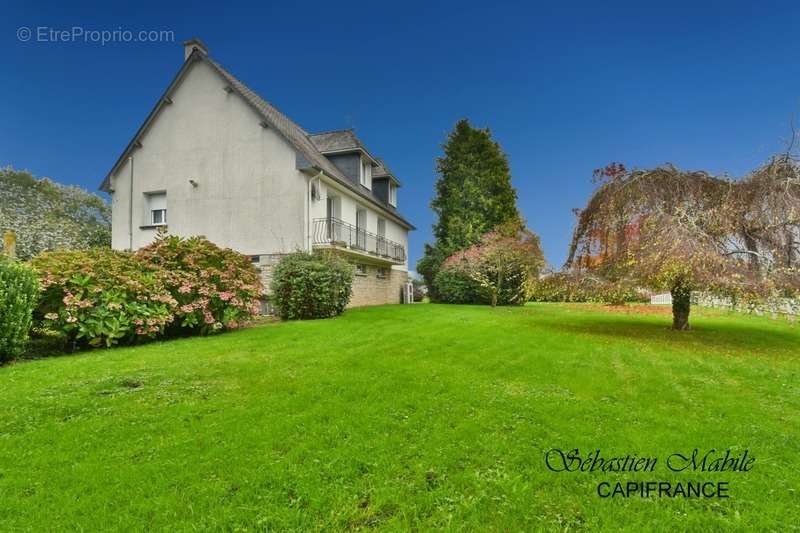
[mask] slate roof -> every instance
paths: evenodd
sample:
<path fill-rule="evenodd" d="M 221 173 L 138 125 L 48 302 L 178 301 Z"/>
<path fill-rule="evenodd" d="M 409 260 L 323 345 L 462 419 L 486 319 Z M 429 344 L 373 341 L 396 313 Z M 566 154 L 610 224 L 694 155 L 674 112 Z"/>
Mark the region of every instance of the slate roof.
<path fill-rule="evenodd" d="M 328 159 L 316 145 L 318 135 L 311 135 L 268 102 L 262 98 L 202 51 L 195 49 L 186 61 L 170 85 L 106 177 L 101 185 L 101 190 L 108 191 L 110 187 L 110 177 L 136 145 L 141 135 L 151 123 L 161 106 L 169 101 L 169 94 L 182 78 L 193 61 L 203 60 L 230 84 L 231 89 L 240 94 L 264 119 L 267 125 L 282 135 L 297 151 L 304 161 L 300 161 L 299 167 L 312 167 L 323 172 L 338 183 L 382 210 L 390 213 L 403 225 L 410 229 L 416 228 L 402 216 L 397 209 L 379 199 L 368 189 L 351 181 Z M 332 142 L 344 143 L 341 139 L 352 138 L 359 148 L 366 150 L 351 130 L 343 130 L 320 135 L 336 134 L 347 132 L 351 135 L 330 135 Z"/>
<path fill-rule="evenodd" d="M 352 129 L 344 129 L 312 134 L 308 137 L 319 151 L 323 154 L 361 150 L 369 157 L 375 161 L 377 165 L 373 168 L 372 177 L 375 178 L 390 177 L 399 185 L 401 185 L 400 181 L 392 174 L 381 159 L 373 156 L 366 148 L 362 141 L 357 137 Z"/>
<path fill-rule="evenodd" d="M 402 184 L 396 177 L 388 168 L 385 163 L 381 159 L 377 159 L 379 165 L 375 168 L 373 168 L 372 175 L 373 179 L 376 178 L 388 177 L 397 183 L 398 187 Z"/>
<path fill-rule="evenodd" d="M 355 149 L 360 149 L 366 151 L 366 149 L 360 141 L 355 135 L 352 129 L 345 129 L 312 134 L 310 135 L 310 139 L 318 150 L 323 153 L 328 152 L 334 152 Z"/>

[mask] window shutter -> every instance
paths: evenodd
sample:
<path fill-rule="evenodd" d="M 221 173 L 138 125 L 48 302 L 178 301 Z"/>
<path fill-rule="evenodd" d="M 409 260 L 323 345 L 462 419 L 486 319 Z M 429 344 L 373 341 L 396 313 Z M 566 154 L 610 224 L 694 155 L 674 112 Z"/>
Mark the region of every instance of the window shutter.
<path fill-rule="evenodd" d="M 167 209 L 166 193 L 154 193 L 148 195 L 148 206 L 149 210 L 160 210 Z"/>

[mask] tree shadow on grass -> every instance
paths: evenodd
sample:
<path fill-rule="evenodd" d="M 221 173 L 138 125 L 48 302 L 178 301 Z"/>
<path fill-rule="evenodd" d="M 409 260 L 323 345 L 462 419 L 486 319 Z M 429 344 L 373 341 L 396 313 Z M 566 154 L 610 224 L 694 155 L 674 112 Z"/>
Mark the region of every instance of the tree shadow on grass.
<path fill-rule="evenodd" d="M 671 328 L 671 317 L 632 317 L 628 315 L 604 315 L 599 314 L 595 316 L 585 317 L 574 317 L 568 321 L 550 322 L 538 326 L 573 335 L 599 336 L 650 344 L 662 344 L 667 349 L 678 349 L 686 351 L 723 353 L 756 354 L 768 356 L 791 356 L 800 357 L 800 331 L 796 328 L 780 330 L 756 321 L 745 323 L 741 321 L 726 321 L 724 317 L 705 318 L 690 320 L 691 327 L 690 331 L 676 331 Z"/>

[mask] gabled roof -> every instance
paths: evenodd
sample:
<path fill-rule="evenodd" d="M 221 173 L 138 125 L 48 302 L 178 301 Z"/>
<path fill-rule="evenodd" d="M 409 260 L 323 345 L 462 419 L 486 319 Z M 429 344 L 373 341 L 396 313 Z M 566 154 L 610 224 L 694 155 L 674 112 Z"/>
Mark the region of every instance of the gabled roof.
<path fill-rule="evenodd" d="M 246 102 L 262 117 L 267 125 L 275 130 L 287 140 L 296 150 L 302 163 L 299 168 L 303 167 L 316 169 L 380 209 L 390 214 L 402 225 L 410 229 L 416 229 L 395 208 L 383 202 L 373 195 L 371 191 L 349 180 L 316 146 L 307 132 L 272 105 L 259 96 L 202 51 L 195 49 L 186 60 L 176 76 L 101 184 L 100 189 L 109 192 L 111 177 L 137 145 L 141 137 L 155 118 L 162 106 L 171 103 L 169 96 L 173 90 L 181 81 L 194 61 L 204 61 L 214 69 L 221 77 L 227 81 L 231 89 L 241 95 Z"/>
<path fill-rule="evenodd" d="M 313 134 L 309 134 L 309 138 L 318 150 L 324 155 L 354 151 L 359 151 L 365 154 L 375 163 L 375 167 L 372 172 L 372 178 L 390 177 L 398 186 L 402 184 L 388 169 L 380 158 L 374 157 L 366 148 L 363 142 L 357 137 L 352 129 L 343 129 Z"/>

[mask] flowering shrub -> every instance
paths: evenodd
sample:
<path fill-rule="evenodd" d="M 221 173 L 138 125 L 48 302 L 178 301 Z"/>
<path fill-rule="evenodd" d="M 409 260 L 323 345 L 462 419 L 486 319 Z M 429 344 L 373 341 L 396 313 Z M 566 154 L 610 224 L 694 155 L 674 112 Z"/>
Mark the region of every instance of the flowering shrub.
<path fill-rule="evenodd" d="M 100 246 L 111 246 L 111 207 L 103 198 L 77 187 L 61 185 L 47 178 L 37 179 L 28 172 L 5 167 L 0 169 L 0 236 L 7 230 L 12 230 L 18 235 L 16 253 L 20 259 L 27 260 L 44 251 L 58 249 L 87 249 Z"/>
<path fill-rule="evenodd" d="M 632 302 L 644 302 L 649 301 L 647 293 L 629 282 L 623 281 L 613 282 L 600 277 L 578 272 L 557 272 L 544 277 L 532 284 L 529 296 L 529 301 L 546 302 L 580 302 L 613 304 L 617 305 Z"/>
<path fill-rule="evenodd" d="M 38 294 L 38 288 L 35 274 L 22 263 L 0 256 L 0 363 L 21 354 L 27 342 L 32 319 L 32 313 L 36 305 Z"/>
<path fill-rule="evenodd" d="M 182 238 L 175 236 L 162 236 L 150 245 L 136 252 L 135 258 L 149 266 L 177 304 L 173 311 L 175 320 L 169 328 L 172 334 L 196 333 L 203 334 L 238 328 L 259 313 L 262 290 L 259 273 L 247 257 L 227 248 L 220 248 L 203 237 Z"/>
<path fill-rule="evenodd" d="M 520 305 L 526 302 L 526 295 L 529 285 L 536 276 L 544 261 L 537 235 L 514 224 L 498 228 L 483 235 L 478 243 L 447 258 L 435 278 L 434 282 L 441 301 L 448 303 L 488 303 L 492 305 Z"/>
<path fill-rule="evenodd" d="M 87 251 L 65 251 L 47 252 L 34 258 L 30 263 L 39 274 L 41 295 L 37 315 L 45 328 L 61 333 L 71 346 L 83 345 L 108 347 L 120 343 L 127 344 L 159 336 L 172 321 L 177 303 L 156 274 L 143 262 L 138 260 L 128 253 L 103 248 Z"/>
<path fill-rule="evenodd" d="M 117 344 L 130 344 L 157 337 L 186 334 L 205 334 L 239 327 L 259 310 L 260 284 L 258 274 L 247 258 L 229 249 L 221 249 L 203 238 L 163 237 L 135 254 L 104 249 L 49 252 L 39 255 L 30 262 L 40 277 L 41 297 L 36 315 L 44 328 L 58 332 L 73 346 L 111 346 Z"/>
<path fill-rule="evenodd" d="M 302 251 L 284 256 L 274 270 L 271 288 L 273 303 L 282 319 L 304 319 L 333 317 L 341 313 L 349 302 L 352 288 L 353 266 L 334 254 L 309 254 Z"/>

